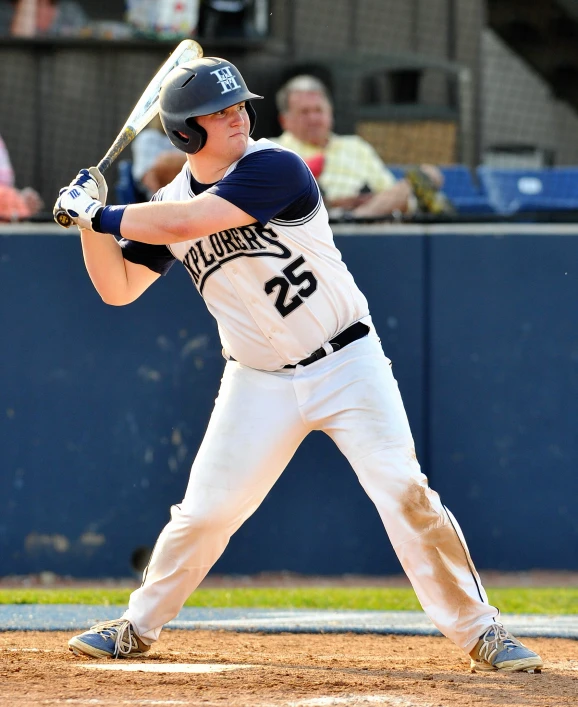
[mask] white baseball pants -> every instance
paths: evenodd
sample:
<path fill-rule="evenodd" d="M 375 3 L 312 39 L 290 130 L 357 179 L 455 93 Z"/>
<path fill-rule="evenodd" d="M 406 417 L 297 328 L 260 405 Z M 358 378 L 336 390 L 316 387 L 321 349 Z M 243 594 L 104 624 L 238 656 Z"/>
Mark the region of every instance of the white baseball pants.
<path fill-rule="evenodd" d="M 192 467 L 189 483 L 182 503 L 171 508 L 171 520 L 161 532 L 145 574 L 143 585 L 132 593 L 124 618 L 129 618 L 139 636 L 150 644 L 158 638 L 163 625 L 175 617 L 227 546 L 230 537 L 259 506 L 309 431 L 324 430 L 335 442 L 354 468 L 361 484 L 377 508 L 391 542 L 425 612 L 439 630 L 468 653 L 498 616 L 498 610 L 490 605 L 456 520 L 443 506 L 437 493 L 430 489 L 416 459 L 413 439 L 398 387 L 375 332 L 371 334 L 310 365 L 271 373 L 252 369 L 235 362 L 228 362 L 208 428 Z"/>

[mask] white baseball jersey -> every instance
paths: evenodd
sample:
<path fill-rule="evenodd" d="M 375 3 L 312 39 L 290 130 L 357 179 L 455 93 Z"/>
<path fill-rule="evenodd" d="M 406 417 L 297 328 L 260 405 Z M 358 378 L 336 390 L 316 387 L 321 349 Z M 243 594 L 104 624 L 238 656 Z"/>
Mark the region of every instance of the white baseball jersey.
<path fill-rule="evenodd" d="M 216 318 L 225 356 L 257 369 L 275 371 L 304 359 L 338 333 L 356 321 L 370 317 L 367 301 L 356 285 L 335 245 L 326 210 L 315 179 L 301 157 L 265 139 L 250 141 L 243 158 L 230 166 L 223 178 L 214 185 L 201 185 L 194 179 L 187 163 L 176 178 L 153 197 L 158 200 L 185 201 L 205 190 L 218 195 L 256 218 L 256 224 L 166 246 L 152 246 L 122 239 L 124 257 L 164 274 L 176 259 L 183 263 L 212 315 Z"/>

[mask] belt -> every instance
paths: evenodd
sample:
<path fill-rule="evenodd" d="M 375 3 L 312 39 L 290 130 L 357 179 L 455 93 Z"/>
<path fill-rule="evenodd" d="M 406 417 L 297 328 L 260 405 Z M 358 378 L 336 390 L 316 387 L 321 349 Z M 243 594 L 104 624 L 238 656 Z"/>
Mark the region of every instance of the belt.
<path fill-rule="evenodd" d="M 313 352 L 310 356 L 302 360 L 297 364 L 290 364 L 283 367 L 289 369 L 294 368 L 298 365 L 303 366 L 307 366 L 335 351 L 342 349 L 349 344 L 366 336 L 370 330 L 369 326 L 361 322 L 356 322 L 329 341 L 322 347 Z M 331 351 L 327 351 L 325 347 L 333 347 Z"/>

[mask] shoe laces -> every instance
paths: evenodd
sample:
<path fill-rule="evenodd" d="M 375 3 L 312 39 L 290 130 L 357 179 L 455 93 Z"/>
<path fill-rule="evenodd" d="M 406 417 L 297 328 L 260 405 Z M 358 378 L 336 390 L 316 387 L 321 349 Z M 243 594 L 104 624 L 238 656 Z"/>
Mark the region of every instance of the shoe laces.
<path fill-rule="evenodd" d="M 138 644 L 130 621 L 121 619 L 102 622 L 91 627 L 91 630 L 101 635 L 105 641 L 110 639 L 115 641 L 114 650 L 114 657 L 121 655 L 129 655 L 134 647 L 138 650 Z"/>
<path fill-rule="evenodd" d="M 498 653 L 504 650 L 509 651 L 513 650 L 519 645 L 502 625 L 498 623 L 493 623 L 487 630 L 482 637 L 482 644 L 479 649 L 478 653 L 480 658 L 491 663 Z"/>

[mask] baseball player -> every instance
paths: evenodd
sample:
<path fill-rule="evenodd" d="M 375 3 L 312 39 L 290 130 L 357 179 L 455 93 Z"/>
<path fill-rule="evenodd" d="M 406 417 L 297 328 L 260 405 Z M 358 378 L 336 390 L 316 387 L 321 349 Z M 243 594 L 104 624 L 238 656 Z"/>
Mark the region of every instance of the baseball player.
<path fill-rule="evenodd" d="M 249 138 L 257 119 L 252 101 L 263 98 L 250 92 L 237 68 L 225 59 L 207 57 L 181 65 L 166 78 L 160 94 L 160 113 L 164 129 L 174 145 L 188 155 L 180 174 L 148 203 L 106 207 L 106 183 L 97 168 L 84 169 L 59 196 L 54 210 L 65 209 L 81 230 L 83 254 L 90 278 L 105 302 L 116 305 L 130 304 L 179 260 L 217 322 L 226 363 L 220 389 L 203 441 L 195 458 L 184 500 L 171 508 L 171 520 L 161 532 L 139 588 L 132 593 L 127 610 L 120 619 L 99 624 L 68 642 L 73 653 L 98 658 L 140 656 L 159 638 L 163 625 L 175 617 L 227 546 L 230 537 L 260 505 L 308 432 L 324 430 L 344 453 L 379 512 L 390 539 L 424 609 L 436 627 L 471 656 L 472 667 L 482 670 L 539 671 L 543 661 L 502 627 L 497 609 L 490 605 L 455 518 L 428 485 L 416 459 L 411 431 L 389 359 L 384 355 L 365 300 L 337 250 L 317 183 L 300 156 L 269 141 Z"/>

